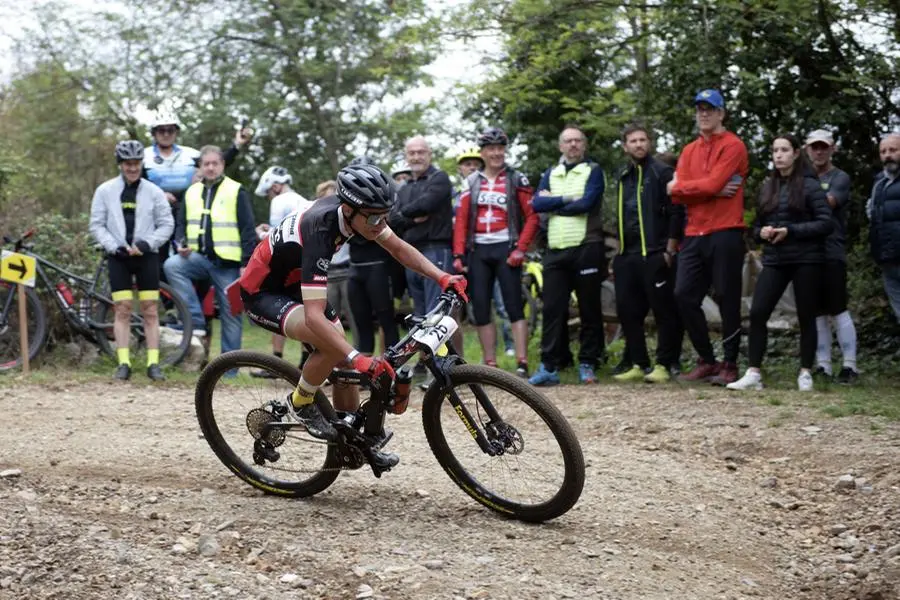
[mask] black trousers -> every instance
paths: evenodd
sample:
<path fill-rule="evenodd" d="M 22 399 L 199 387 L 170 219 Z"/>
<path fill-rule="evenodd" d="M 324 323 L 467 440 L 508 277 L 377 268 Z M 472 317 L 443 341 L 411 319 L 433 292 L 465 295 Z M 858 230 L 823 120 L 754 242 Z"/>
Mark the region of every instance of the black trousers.
<path fill-rule="evenodd" d="M 618 254 L 613 261 L 613 270 L 615 278 L 616 308 L 626 341 L 630 362 L 645 369 L 650 366 L 644 327 L 648 312 L 652 309 L 656 323 L 658 339 L 655 362 L 666 367 L 676 366 L 679 358 L 680 340 L 680 323 L 674 297 L 674 272 L 667 264 L 662 252 L 645 257 L 638 254 Z"/>
<path fill-rule="evenodd" d="M 740 348 L 742 272 L 745 247 L 741 230 L 734 229 L 715 232 L 707 235 L 686 237 L 680 254 L 675 289 L 675 296 L 684 326 L 696 351 L 703 361 L 711 364 L 715 362 L 715 356 L 709 335 L 708 324 L 701 306 L 704 296 L 708 293 L 710 285 L 714 286 L 722 320 L 722 333 L 725 362 L 736 363 Z"/>
<path fill-rule="evenodd" d="M 754 292 L 750 314 L 749 353 L 749 366 L 757 368 L 761 367 L 767 344 L 767 322 L 789 284 L 793 283 L 796 307 L 800 331 L 800 350 L 801 368 L 812 369 L 817 343 L 816 321 L 822 274 L 822 264 L 798 264 L 775 267 L 765 266 L 760 274 Z"/>
<path fill-rule="evenodd" d="M 574 289 L 578 303 L 581 324 L 580 335 L 579 363 L 596 366 L 603 360 L 604 346 L 603 317 L 601 307 L 601 289 L 606 273 L 603 243 L 597 242 L 560 250 L 549 250 L 544 254 L 542 262 L 543 267 L 541 360 L 549 371 L 566 367 L 572 354 L 569 349 L 568 330 L 569 298 Z"/>
<path fill-rule="evenodd" d="M 394 313 L 389 264 L 384 262 L 358 264 L 351 264 L 348 285 L 348 290 L 350 309 L 358 333 L 357 348 L 361 353 L 372 354 L 375 348 L 375 319 L 384 331 L 386 346 L 391 346 L 399 340 L 399 333 Z"/>

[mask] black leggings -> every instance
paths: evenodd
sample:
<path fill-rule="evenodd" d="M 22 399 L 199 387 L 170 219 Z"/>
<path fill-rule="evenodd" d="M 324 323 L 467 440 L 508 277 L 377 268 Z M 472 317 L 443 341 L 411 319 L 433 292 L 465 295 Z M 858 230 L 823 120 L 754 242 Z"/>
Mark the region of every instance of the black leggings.
<path fill-rule="evenodd" d="M 491 306 L 495 279 L 499 281 L 501 294 L 511 324 L 524 319 L 524 300 L 521 282 L 521 267 L 511 267 L 506 263 L 509 253 L 509 242 L 486 244 L 476 244 L 468 256 L 470 294 L 476 327 L 491 324 Z"/>
<path fill-rule="evenodd" d="M 394 313 L 390 271 L 389 265 L 383 262 L 351 264 L 348 288 L 351 313 L 357 329 L 358 337 L 356 341 L 359 352 L 367 354 L 373 353 L 375 348 L 375 330 L 373 314 L 384 332 L 386 346 L 391 346 L 400 339 Z"/>
<path fill-rule="evenodd" d="M 749 367 L 761 368 L 767 344 L 767 322 L 789 284 L 793 283 L 796 308 L 800 331 L 800 350 L 801 368 L 810 369 L 813 365 L 817 343 L 816 319 L 822 272 L 822 264 L 799 264 L 774 267 L 765 266 L 760 274 L 754 292 L 750 314 L 749 353 Z"/>

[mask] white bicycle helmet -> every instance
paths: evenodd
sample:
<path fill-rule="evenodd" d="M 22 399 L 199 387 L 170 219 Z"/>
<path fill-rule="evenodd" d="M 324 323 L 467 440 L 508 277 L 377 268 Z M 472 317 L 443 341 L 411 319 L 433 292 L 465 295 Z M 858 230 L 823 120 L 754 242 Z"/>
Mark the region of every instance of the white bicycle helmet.
<path fill-rule="evenodd" d="M 154 133 L 157 127 L 168 125 L 173 125 L 180 131 L 181 127 L 178 118 L 174 113 L 166 111 L 158 111 L 151 122 L 151 134 Z"/>
<path fill-rule="evenodd" d="M 406 160 L 401 160 L 394 164 L 391 170 L 391 177 L 393 178 L 400 174 L 406 173 L 411 175 L 412 171 Z"/>
<path fill-rule="evenodd" d="M 256 196 L 265 197 L 273 184 L 292 184 L 292 177 L 284 167 L 276 166 L 272 166 L 265 171 L 260 179 L 255 191 Z"/>

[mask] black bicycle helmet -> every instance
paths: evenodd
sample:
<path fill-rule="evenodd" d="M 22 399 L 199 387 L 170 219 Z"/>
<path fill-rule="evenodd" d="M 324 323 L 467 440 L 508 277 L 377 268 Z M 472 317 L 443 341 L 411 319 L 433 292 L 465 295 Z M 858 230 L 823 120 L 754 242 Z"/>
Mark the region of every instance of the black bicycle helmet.
<path fill-rule="evenodd" d="M 368 209 L 380 211 L 385 211 L 390 209 L 394 202 L 395 188 L 393 181 L 379 168 L 373 165 L 355 165 L 351 164 L 341 170 L 337 177 L 337 195 L 340 201 L 349 205 L 356 209 Z"/>
<path fill-rule="evenodd" d="M 361 155 L 352 159 L 347 165 L 352 166 L 367 165 L 376 166 L 376 163 L 372 159 L 365 155 Z"/>
<path fill-rule="evenodd" d="M 479 136 L 477 142 L 478 147 L 482 148 L 489 145 L 500 145 L 507 146 L 509 143 L 509 139 L 506 133 L 502 129 L 495 127 L 490 127 L 483 131 Z"/>
<path fill-rule="evenodd" d="M 143 160 L 144 156 L 144 148 L 142 144 L 135 140 L 127 140 L 125 141 L 121 141 L 116 144 L 115 152 L 117 164 L 129 160 Z"/>

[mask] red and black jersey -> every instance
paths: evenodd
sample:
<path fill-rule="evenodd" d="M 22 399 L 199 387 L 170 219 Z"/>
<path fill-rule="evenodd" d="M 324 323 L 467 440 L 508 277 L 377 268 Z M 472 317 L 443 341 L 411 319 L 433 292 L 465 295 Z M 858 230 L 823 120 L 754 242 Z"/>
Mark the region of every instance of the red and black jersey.
<path fill-rule="evenodd" d="M 345 222 L 340 202 L 335 195 L 317 200 L 310 208 L 303 211 L 295 211 L 283 219 L 256 248 L 240 280 L 241 288 L 250 295 L 263 291 L 281 293 L 304 299 L 327 299 L 327 274 L 333 255 L 354 233 Z M 374 241 L 381 242 L 393 233 L 386 226 Z"/>

